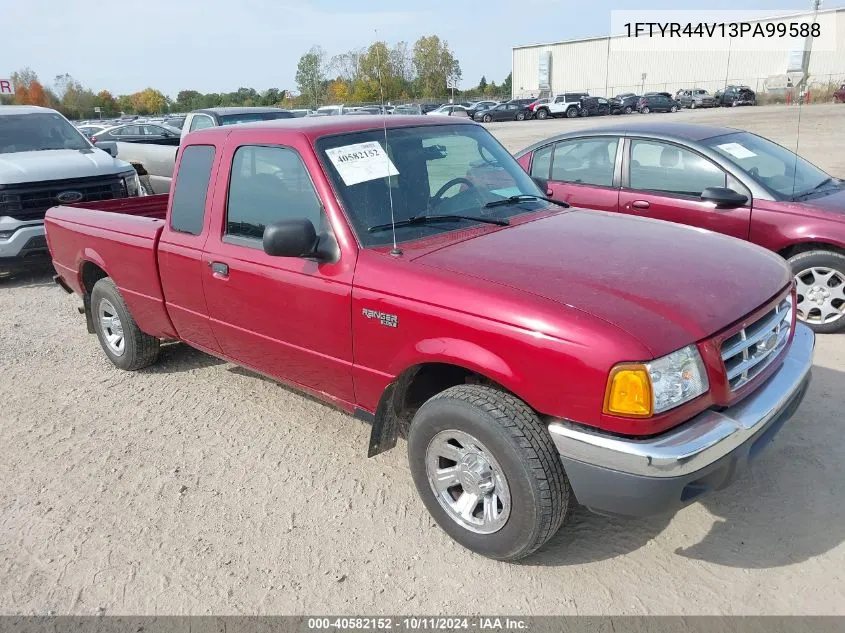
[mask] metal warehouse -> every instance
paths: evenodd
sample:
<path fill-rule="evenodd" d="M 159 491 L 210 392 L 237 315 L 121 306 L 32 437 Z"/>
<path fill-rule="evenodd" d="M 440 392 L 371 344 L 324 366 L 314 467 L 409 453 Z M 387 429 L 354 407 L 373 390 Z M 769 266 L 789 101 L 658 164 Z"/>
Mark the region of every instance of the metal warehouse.
<path fill-rule="evenodd" d="M 820 37 L 745 38 L 741 41 L 727 37 L 632 37 L 617 35 L 513 47 L 512 84 L 514 97 L 543 96 L 571 91 L 586 91 L 595 96 L 611 96 L 626 92 L 667 91 L 673 93 L 682 88 L 703 88 L 713 92 L 729 84 L 747 85 L 759 93 L 784 91 L 788 87 L 817 87 L 845 83 L 845 7 L 758 19 L 749 23 L 773 30 L 798 23 L 818 24 Z"/>

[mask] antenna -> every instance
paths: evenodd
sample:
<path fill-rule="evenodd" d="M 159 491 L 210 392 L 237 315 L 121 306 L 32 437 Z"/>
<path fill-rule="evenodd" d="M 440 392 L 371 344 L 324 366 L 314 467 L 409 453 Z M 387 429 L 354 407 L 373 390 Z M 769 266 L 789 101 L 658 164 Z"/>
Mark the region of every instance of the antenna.
<path fill-rule="evenodd" d="M 797 125 L 796 141 L 793 172 L 792 195 L 793 200 L 795 196 L 795 188 L 797 173 L 798 153 L 800 138 L 800 134 L 801 116 L 803 108 L 803 103 L 804 99 L 800 97 L 799 102 L 798 118 Z M 808 95 L 809 92 L 809 86 L 807 82 L 804 89 Z"/>
<path fill-rule="evenodd" d="M 390 160 L 388 152 L 388 141 L 383 88 L 379 48 L 378 30 L 374 29 L 376 37 L 375 50 L 377 59 L 378 79 L 380 95 L 380 106 L 383 125 L 384 141 L 384 149 L 387 162 L 387 184 L 389 199 L 392 230 L 393 247 L 390 252 L 391 255 L 397 257 L 402 255 L 402 250 L 397 247 L 395 228 L 394 210 L 394 206 L 392 194 L 392 188 L 390 185 Z"/>

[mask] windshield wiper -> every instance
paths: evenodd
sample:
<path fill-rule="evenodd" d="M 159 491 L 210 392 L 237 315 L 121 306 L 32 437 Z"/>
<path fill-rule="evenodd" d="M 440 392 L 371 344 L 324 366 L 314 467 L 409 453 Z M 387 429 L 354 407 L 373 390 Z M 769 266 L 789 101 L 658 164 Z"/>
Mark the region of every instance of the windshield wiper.
<path fill-rule="evenodd" d="M 834 182 L 834 180 L 832 177 L 828 177 L 812 188 L 796 196 L 795 195 L 795 199 L 803 198 L 822 189 L 828 185 Z"/>
<path fill-rule="evenodd" d="M 472 221 L 497 225 L 502 226 L 506 226 L 510 224 L 508 220 L 481 217 L 464 215 L 434 215 L 424 216 L 415 216 L 407 219 L 389 223 L 372 226 L 367 229 L 369 233 L 379 232 L 392 229 L 398 227 L 402 227 L 460 220 Z"/>
<path fill-rule="evenodd" d="M 519 194 L 484 204 L 484 208 L 492 208 L 500 206 L 506 206 L 525 201 L 541 200 L 555 204 L 568 209 L 571 205 L 565 202 L 546 197 L 527 194 Z"/>

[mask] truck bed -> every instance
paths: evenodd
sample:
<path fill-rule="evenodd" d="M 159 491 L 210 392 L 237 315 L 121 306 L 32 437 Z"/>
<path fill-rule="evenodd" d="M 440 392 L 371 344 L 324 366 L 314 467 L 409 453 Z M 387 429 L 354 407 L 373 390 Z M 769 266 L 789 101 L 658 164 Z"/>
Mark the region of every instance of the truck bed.
<path fill-rule="evenodd" d="M 58 206 L 48 210 L 45 219 L 46 236 L 54 267 L 66 284 L 81 295 L 85 294 L 86 275 L 102 276 L 101 270 L 114 281 L 141 329 L 150 333 L 167 333 L 173 331 L 165 307 L 159 276 L 156 249 L 164 224 L 168 200 L 167 194 L 161 195 L 121 199 L 76 205 Z M 121 264 L 111 271 L 108 265 Z"/>

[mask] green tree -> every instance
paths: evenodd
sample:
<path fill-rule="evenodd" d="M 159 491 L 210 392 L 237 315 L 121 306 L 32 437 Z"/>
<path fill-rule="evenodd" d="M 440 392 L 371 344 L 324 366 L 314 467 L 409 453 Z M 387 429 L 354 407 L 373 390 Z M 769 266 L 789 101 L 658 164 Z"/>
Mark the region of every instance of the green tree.
<path fill-rule="evenodd" d="M 298 89 L 303 95 L 307 95 L 311 103 L 316 107 L 323 97 L 327 83 L 325 63 L 325 54 L 322 48 L 314 45 L 306 54 L 302 55 L 298 63 L 295 78 Z"/>
<path fill-rule="evenodd" d="M 446 83 L 449 76 L 461 77 L 460 65 L 449 48 L 447 43 L 435 35 L 419 38 L 415 43 L 413 49 L 413 65 L 415 69 L 420 90 L 423 96 L 430 97 L 445 95 L 447 91 Z"/>
<path fill-rule="evenodd" d="M 506 95 L 508 98 L 512 98 L 512 73 L 509 73 L 504 80 L 502 84 L 500 89 L 502 93 Z"/>
<path fill-rule="evenodd" d="M 103 90 L 96 94 L 94 105 L 101 108 L 100 116 L 104 118 L 113 117 L 118 113 L 118 109 L 116 100 L 108 90 Z"/>
<path fill-rule="evenodd" d="M 479 82 L 478 87 L 478 91 L 483 95 L 487 87 L 488 83 L 485 76 L 482 76 L 481 80 Z"/>

